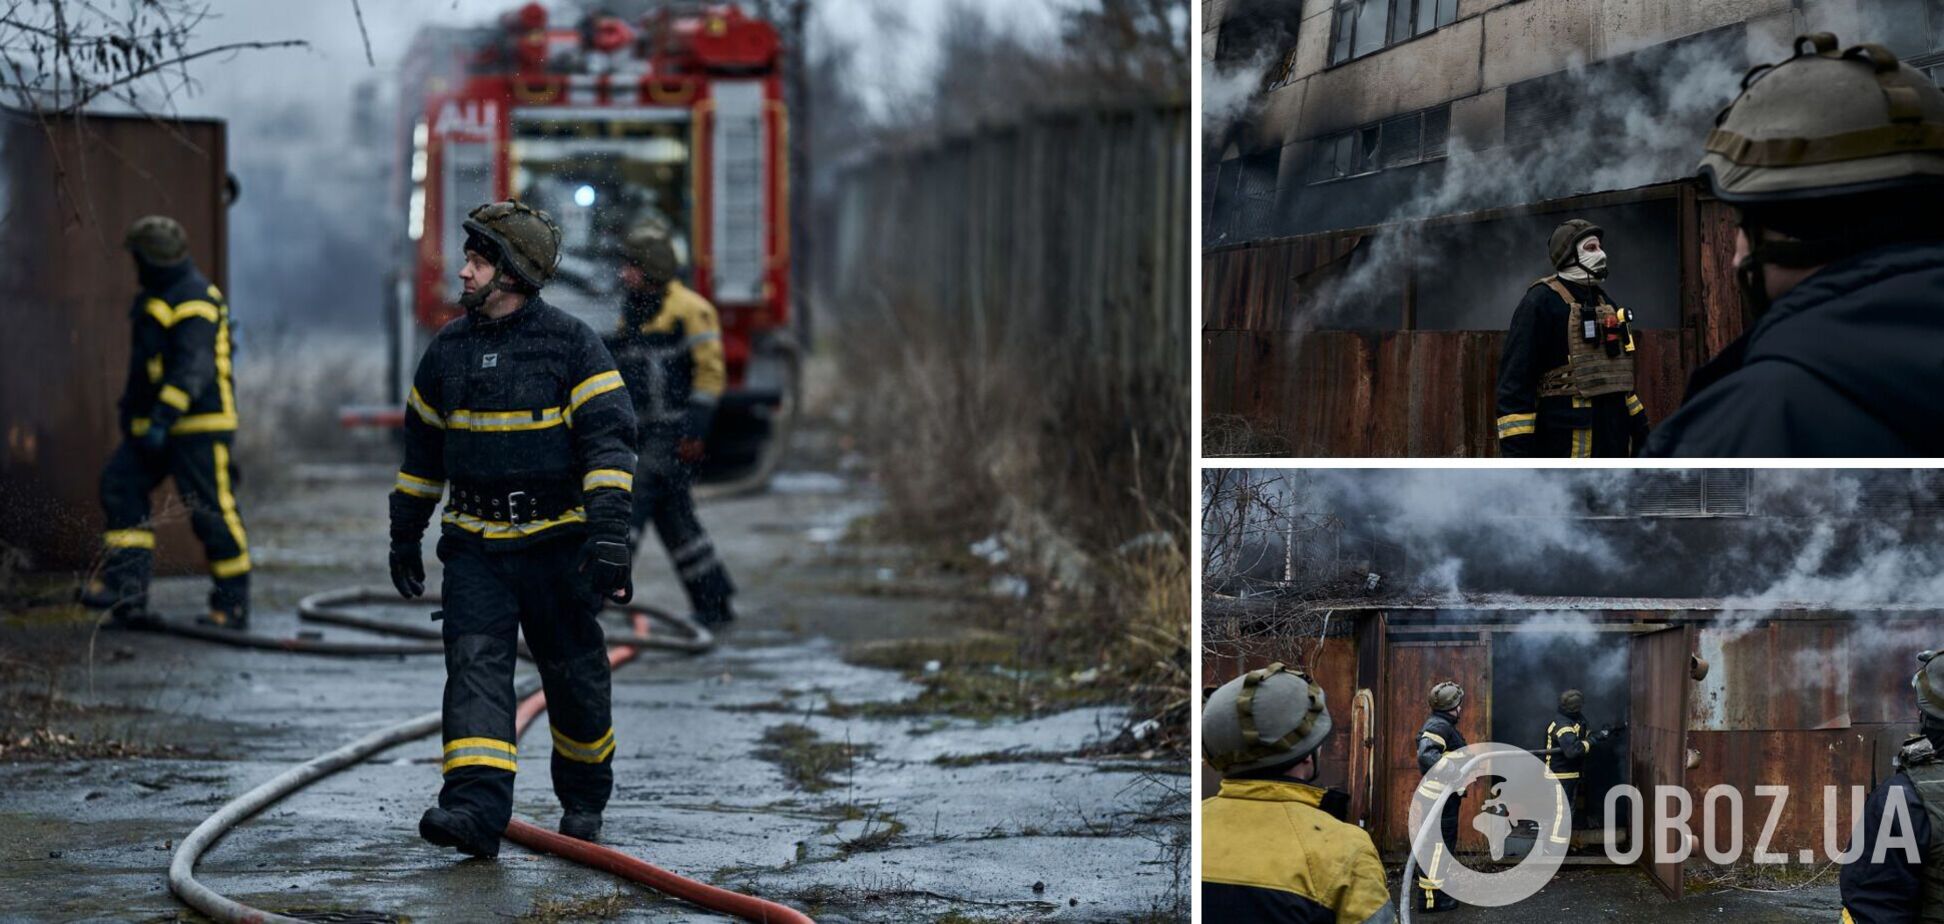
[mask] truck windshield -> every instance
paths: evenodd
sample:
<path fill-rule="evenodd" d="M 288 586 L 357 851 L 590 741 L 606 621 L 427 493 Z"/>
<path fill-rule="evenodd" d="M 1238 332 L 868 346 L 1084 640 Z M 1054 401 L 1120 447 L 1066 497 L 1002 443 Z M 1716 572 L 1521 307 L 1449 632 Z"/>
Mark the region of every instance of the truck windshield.
<path fill-rule="evenodd" d="M 562 256 L 556 275 L 545 291 L 547 301 L 585 320 L 598 331 L 610 330 L 618 321 L 621 297 L 615 252 L 628 230 L 641 222 L 656 219 L 674 231 L 677 256 L 685 267 L 690 258 L 691 202 L 689 123 L 686 109 L 609 110 L 552 108 L 514 112 L 512 122 L 511 185 L 517 197 L 553 215 L 562 230 Z"/>

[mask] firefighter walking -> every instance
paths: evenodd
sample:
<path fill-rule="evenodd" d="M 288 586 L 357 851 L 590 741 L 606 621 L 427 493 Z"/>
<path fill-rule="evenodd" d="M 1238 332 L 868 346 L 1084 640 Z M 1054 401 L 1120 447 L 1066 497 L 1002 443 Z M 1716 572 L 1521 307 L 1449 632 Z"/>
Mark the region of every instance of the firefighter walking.
<path fill-rule="evenodd" d="M 1207 698 L 1203 718 L 1203 755 L 1223 776 L 1219 793 L 1203 802 L 1201 898 L 1204 917 L 1211 921 L 1329 921 L 1347 924 L 1382 924 L 1395 920 L 1382 863 L 1367 831 L 1346 821 L 1348 795 L 1314 786 L 1316 753 L 1333 728 L 1321 688 L 1306 674 L 1277 663 L 1227 682 Z"/>
<path fill-rule="evenodd" d="M 1445 681 L 1435 685 L 1428 696 L 1431 713 L 1422 726 L 1416 742 L 1417 761 L 1423 777 L 1429 777 L 1433 770 L 1447 759 L 1447 753 L 1465 748 L 1466 742 L 1457 725 L 1462 710 L 1463 690 L 1456 682 Z M 1444 803 L 1438 823 L 1440 839 L 1433 847 L 1432 859 L 1421 872 L 1415 886 L 1416 903 L 1414 910 L 1424 913 L 1448 911 L 1458 906 L 1458 902 L 1443 891 L 1444 875 L 1452 861 L 1450 855 L 1457 845 L 1462 792 L 1453 792 Z M 1442 792 L 1442 783 L 1426 778 L 1420 785 L 1418 795 L 1435 800 Z"/>
<path fill-rule="evenodd" d="M 625 602 L 632 596 L 626 528 L 634 466 L 632 409 L 609 354 L 593 330 L 539 297 L 557 264 L 561 233 L 548 216 L 514 200 L 479 206 L 465 220 L 464 315 L 445 326 L 430 343 L 416 371 L 406 416 L 404 460 L 390 498 L 391 576 L 399 592 L 408 599 L 424 592 L 421 536 L 440 497 L 448 498 L 436 552 L 444 566 L 442 595 L 447 671 L 443 708 L 443 787 L 419 825 L 424 839 L 476 856 L 494 857 L 510 815 L 517 760 L 513 679 L 518 637 L 523 630 L 544 685 L 552 734 L 551 771 L 564 834 L 592 841 L 611 791 L 615 738 L 611 724 L 609 667 L 598 614 L 607 599 Z"/>
<path fill-rule="evenodd" d="M 1543 757 L 1546 768 L 1546 778 L 1557 783 L 1562 792 L 1548 835 L 1551 842 L 1564 848 L 1571 843 L 1575 807 L 1586 756 L 1589 752 L 1591 740 L 1583 716 L 1584 694 L 1576 689 L 1568 689 L 1561 694 L 1558 701 L 1558 712 L 1549 723 L 1546 731 Z"/>
<path fill-rule="evenodd" d="M 1944 912 L 1944 879 L 1940 879 L 1937 864 L 1944 863 L 1944 737 L 1944 659 L 1927 650 L 1919 655 L 1920 668 L 1911 680 L 1919 709 L 1920 733 L 1905 740 L 1893 762 L 1893 772 L 1866 800 L 1861 821 L 1863 843 L 1848 845 L 1855 857 L 1844 865 L 1839 878 L 1843 924 L 1896 924 L 1935 919 Z M 1885 814 L 1891 800 L 1901 801 L 1904 811 Z M 1915 845 L 1915 856 L 1904 845 Z M 1908 830 L 1900 821 L 1908 818 Z"/>
<path fill-rule="evenodd" d="M 187 235 L 179 223 L 165 216 L 147 216 L 132 223 L 124 236 L 141 284 L 130 310 L 131 348 L 125 388 L 119 402 L 118 425 L 123 437 L 101 473 L 100 494 L 105 516 L 104 567 L 79 595 L 83 605 L 108 611 L 112 624 L 130 626 L 153 624 L 147 601 L 156 543 L 149 495 L 166 479 L 172 479 L 188 510 L 191 527 L 203 546 L 213 584 L 201 622 L 234 631 L 247 628 L 251 563 L 246 533 L 235 495 L 237 472 L 230 452 L 238 423 L 234 390 L 229 308 L 221 292 L 200 273 L 188 255 Z"/>
<path fill-rule="evenodd" d="M 1634 342 L 1629 311 L 1612 303 L 1600 284 L 1609 276 L 1603 229 L 1589 221 L 1572 218 L 1551 234 L 1548 248 L 1555 272 L 1532 283 L 1516 310 L 1502 348 L 1497 393 L 1497 423 L 1501 454 L 1506 457 L 1626 457 L 1637 453 L 1648 432 L 1647 414 L 1634 391 Z"/>
<path fill-rule="evenodd" d="M 1880 45 L 1864 44 L 1839 51 L 1836 36 L 1821 33 L 1798 38 L 1790 60 L 1757 66 L 1708 139 L 1697 170 L 1716 197 L 1738 213 L 1735 276 L 1749 330 L 1692 374 L 1682 406 L 1649 441 L 1645 455 L 1668 457 L 1944 456 L 1944 413 L 1935 397 L 1944 384 L 1935 344 L 1944 341 L 1944 219 L 1944 94 L 1927 75 Z"/>
<path fill-rule="evenodd" d="M 703 446 L 727 378 L 720 326 L 714 306 L 677 280 L 678 262 L 667 228 L 655 222 L 633 228 L 623 244 L 619 273 L 626 295 L 619 329 L 607 340 L 633 400 L 638 426 L 637 450 L 639 458 L 630 526 L 631 548 L 637 549 L 650 521 L 684 588 L 698 623 L 718 628 L 734 620 L 730 600 L 735 588 L 698 518 L 691 491 L 695 467 L 703 457 Z"/>

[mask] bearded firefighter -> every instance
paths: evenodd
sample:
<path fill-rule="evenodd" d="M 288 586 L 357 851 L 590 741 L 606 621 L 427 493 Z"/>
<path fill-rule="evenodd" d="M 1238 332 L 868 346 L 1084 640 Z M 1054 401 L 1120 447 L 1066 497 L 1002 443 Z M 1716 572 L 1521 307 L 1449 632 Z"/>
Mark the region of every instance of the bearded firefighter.
<path fill-rule="evenodd" d="M 406 414 L 404 460 L 390 498 L 391 574 L 395 587 L 408 599 L 424 592 L 421 536 L 441 496 L 447 499 L 437 551 L 443 565 L 442 620 L 447 668 L 443 710 L 443 784 L 436 807 L 424 812 L 419 831 L 427 841 L 475 856 L 494 857 L 511 814 L 517 760 L 513 674 L 522 631 L 543 682 L 552 734 L 551 771 L 564 835 L 594 840 L 613 785 L 609 666 L 598 614 L 606 601 L 628 602 L 632 593 L 626 530 L 635 461 L 632 408 L 610 355 L 592 329 L 539 296 L 556 268 L 561 234 L 549 216 L 515 200 L 480 205 L 464 220 L 463 316 L 446 325 L 430 343 L 416 371 Z"/>
<path fill-rule="evenodd" d="M 1614 304 L 1600 285 L 1609 275 L 1602 228 L 1577 217 L 1560 225 L 1549 238 L 1549 253 L 1555 272 L 1532 283 L 1514 314 L 1502 349 L 1497 394 L 1497 424 L 1501 453 L 1504 457 L 1628 457 L 1638 452 L 1648 432 L 1647 412 L 1634 391 L 1635 342 L 1630 312 Z"/>

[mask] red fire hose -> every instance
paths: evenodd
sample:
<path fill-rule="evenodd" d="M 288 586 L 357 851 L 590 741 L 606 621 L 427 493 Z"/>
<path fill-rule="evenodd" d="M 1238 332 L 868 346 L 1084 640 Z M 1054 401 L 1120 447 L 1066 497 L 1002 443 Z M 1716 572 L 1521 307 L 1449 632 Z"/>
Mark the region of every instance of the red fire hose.
<path fill-rule="evenodd" d="M 219 922 L 301 924 L 294 919 L 242 904 L 217 893 L 194 878 L 196 860 L 224 833 L 267 806 L 324 777 L 396 745 L 438 731 L 442 715 L 435 710 L 384 729 L 290 769 L 231 801 L 205 820 L 180 843 L 172 857 L 167 880 L 179 899 Z M 504 833 L 517 844 L 620 876 L 705 908 L 763 924 L 814 924 L 811 918 L 787 906 L 687 879 L 615 850 L 568 837 L 514 819 Z M 610 666 L 622 665 L 649 648 L 691 652 L 705 651 L 714 643 L 707 630 L 638 605 L 627 609 L 635 633 L 632 639 L 609 646 Z M 516 712 L 516 738 L 545 708 L 545 698 L 535 677 L 518 683 L 516 690 L 525 695 Z M 309 597 L 299 605 L 305 615 L 376 596 L 371 589 L 356 588 Z M 690 637 L 673 639 L 650 635 L 651 613 L 682 626 Z M 374 623 L 360 627 L 385 632 L 385 626 Z"/>

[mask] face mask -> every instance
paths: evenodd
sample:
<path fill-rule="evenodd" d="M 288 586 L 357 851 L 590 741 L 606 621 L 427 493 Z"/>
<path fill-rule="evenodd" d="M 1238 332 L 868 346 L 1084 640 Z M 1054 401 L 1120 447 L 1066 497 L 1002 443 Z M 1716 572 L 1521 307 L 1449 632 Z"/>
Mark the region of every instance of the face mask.
<path fill-rule="evenodd" d="M 1604 280 L 1607 276 L 1608 259 L 1604 251 L 1592 251 L 1580 250 L 1577 256 L 1579 266 L 1588 272 L 1595 280 Z"/>

